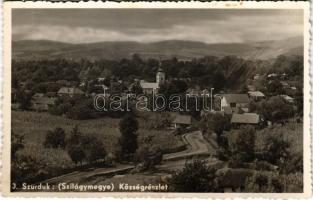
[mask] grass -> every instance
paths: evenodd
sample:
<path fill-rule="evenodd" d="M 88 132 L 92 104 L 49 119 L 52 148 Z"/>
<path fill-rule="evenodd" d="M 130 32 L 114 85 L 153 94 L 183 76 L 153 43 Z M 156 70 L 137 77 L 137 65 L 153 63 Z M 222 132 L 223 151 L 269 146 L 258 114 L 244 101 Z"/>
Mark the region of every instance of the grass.
<path fill-rule="evenodd" d="M 74 120 L 59 116 L 54 116 L 47 113 L 12 111 L 12 129 L 16 134 L 25 134 L 25 148 L 23 151 L 43 160 L 48 159 L 48 160 L 44 162 L 50 163 L 50 153 L 53 157 L 57 155 L 56 157 L 61 157 L 65 160 L 69 160 L 67 153 L 63 150 L 54 150 L 57 152 L 50 152 L 54 149 L 49 150 L 45 149 L 42 145 L 45 139 L 46 134 L 48 130 L 52 130 L 58 127 L 63 128 L 68 136 L 75 125 L 77 125 L 83 134 L 94 134 L 101 138 L 103 142 L 107 152 L 116 152 L 118 147 L 118 139 L 120 136 L 118 125 L 119 123 L 119 119 L 111 118 L 104 118 L 79 121 L 81 120 Z M 143 144 L 143 139 L 149 136 L 152 136 L 152 143 L 157 145 L 165 149 L 174 149 L 184 144 L 183 143 L 180 137 L 167 130 L 155 130 L 147 129 L 145 125 L 147 121 L 140 118 L 138 118 L 139 124 L 138 136 L 139 146 Z"/>
<path fill-rule="evenodd" d="M 114 151 L 116 146 L 117 140 L 120 135 L 118 128 L 119 119 L 105 118 L 93 120 L 85 120 L 83 121 L 67 119 L 68 118 L 57 116 L 53 116 L 47 113 L 28 112 L 16 111 L 12 111 L 12 130 L 16 133 L 25 135 L 25 140 L 26 146 L 41 146 L 44 142 L 47 131 L 55 129 L 57 127 L 63 128 L 68 136 L 75 125 L 77 125 L 82 133 L 87 134 L 95 134 L 100 135 L 102 139 L 105 146 L 108 152 Z"/>

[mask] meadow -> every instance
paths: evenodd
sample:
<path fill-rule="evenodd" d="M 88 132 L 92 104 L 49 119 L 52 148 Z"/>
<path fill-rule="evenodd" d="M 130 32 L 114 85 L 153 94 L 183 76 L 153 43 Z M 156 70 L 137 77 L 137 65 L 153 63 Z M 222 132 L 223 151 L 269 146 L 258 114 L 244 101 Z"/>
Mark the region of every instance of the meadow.
<path fill-rule="evenodd" d="M 59 116 L 54 116 L 46 113 L 19 111 L 12 111 L 12 131 L 17 134 L 23 134 L 25 138 L 25 148 L 19 151 L 18 154 L 31 155 L 40 163 L 45 163 L 45 165 L 52 167 L 52 166 L 64 168 L 69 168 L 74 166 L 74 164 L 64 149 L 54 149 L 44 148 L 43 144 L 47 131 L 55 129 L 56 127 L 60 127 L 65 130 L 66 137 L 69 137 L 71 130 L 77 125 L 82 134 L 91 134 L 95 135 L 102 140 L 103 143 L 107 152 L 115 154 L 119 149 L 118 141 L 120 136 L 119 127 L 119 119 L 113 118 L 103 118 L 88 120 L 74 120 Z M 144 141 L 144 138 L 151 137 L 151 142 L 162 148 L 167 150 L 176 149 L 184 145 L 180 137 L 173 134 L 172 131 L 166 130 L 157 130 L 149 129 L 145 126 L 147 121 L 141 118 L 138 118 L 139 125 L 138 136 L 138 146 L 143 145 Z"/>

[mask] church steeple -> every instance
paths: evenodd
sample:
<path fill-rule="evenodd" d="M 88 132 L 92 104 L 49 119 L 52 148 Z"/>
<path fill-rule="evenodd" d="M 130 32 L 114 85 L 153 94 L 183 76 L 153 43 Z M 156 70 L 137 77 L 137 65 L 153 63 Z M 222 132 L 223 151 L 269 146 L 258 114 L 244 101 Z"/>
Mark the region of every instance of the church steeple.
<path fill-rule="evenodd" d="M 165 74 L 161 66 L 161 62 L 159 62 L 159 65 L 158 70 L 156 76 L 156 81 L 159 85 L 164 83 L 165 81 Z"/>

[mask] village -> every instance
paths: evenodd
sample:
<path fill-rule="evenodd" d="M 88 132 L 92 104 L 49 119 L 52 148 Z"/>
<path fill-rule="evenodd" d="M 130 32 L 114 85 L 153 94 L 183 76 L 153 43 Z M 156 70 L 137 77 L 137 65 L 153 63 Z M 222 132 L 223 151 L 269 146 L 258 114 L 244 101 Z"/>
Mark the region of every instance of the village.
<path fill-rule="evenodd" d="M 98 95 L 102 95 L 106 99 L 115 94 L 114 98 L 119 98 L 114 102 L 110 102 L 110 108 L 115 107 L 116 110 L 124 111 L 121 106 L 123 101 L 127 101 L 127 107 L 129 112 L 129 99 L 133 100 L 135 95 L 144 95 L 139 97 L 142 102 L 137 102 L 141 107 L 136 110 L 149 111 L 165 111 L 170 110 L 174 118 L 172 126 L 177 127 L 182 126 L 186 127 L 191 126 L 195 119 L 190 115 L 184 115 L 179 112 L 188 110 L 188 105 L 182 106 L 183 98 L 178 95 L 175 99 L 171 98 L 165 99 L 169 101 L 171 99 L 175 100 L 175 106 L 172 101 L 172 107 L 166 109 L 165 102 L 162 102 L 162 107 L 158 107 L 156 102 L 152 103 L 157 107 L 149 110 L 148 105 L 148 100 L 149 96 L 157 97 L 161 85 L 167 82 L 179 80 L 189 83 L 190 79 L 178 78 L 174 78 L 166 79 L 166 74 L 160 66 L 155 76 L 156 82 L 148 82 L 144 80 L 135 79 L 131 84 L 122 80 L 109 80 L 103 77 L 99 77 L 94 80 L 84 80 L 79 83 L 62 80 L 54 82 L 43 82 L 53 88 L 60 88 L 53 91 L 47 91 L 44 93 L 33 93 L 29 90 L 25 89 L 24 94 L 30 94 L 30 109 L 37 112 L 46 112 L 55 105 L 56 99 L 67 97 L 75 99 L 81 97 L 93 98 Z M 260 115 L 260 113 L 253 112 L 249 109 L 250 103 L 259 102 L 274 96 L 271 94 L 267 96 L 252 85 L 247 85 L 245 93 L 223 93 L 214 94 L 214 88 L 200 89 L 196 86 L 187 89 L 185 92 L 186 97 L 193 98 L 197 101 L 200 100 L 202 101 L 202 107 L 201 109 L 198 102 L 192 102 L 196 104 L 195 111 L 200 111 L 200 116 L 204 116 L 208 113 L 219 113 L 228 116 L 233 127 L 237 127 L 241 125 L 266 126 L 271 125 L 271 121 L 265 121 Z M 287 73 L 278 74 L 272 73 L 264 76 L 269 83 L 274 81 L 278 82 L 286 92 L 279 94 L 274 94 L 290 105 L 294 106 L 295 102 L 294 96 L 295 96 L 297 89 L 294 85 L 288 83 L 285 79 Z M 19 110 L 20 106 L 19 102 L 16 100 L 17 96 L 17 89 L 12 87 L 12 110 Z M 85 92 L 86 85 L 96 88 L 99 94 L 93 92 L 91 93 Z M 251 77 L 251 83 L 260 80 L 260 75 L 256 74 Z M 114 92 L 114 87 L 119 87 L 124 89 L 118 95 Z M 21 82 L 18 89 L 22 89 L 25 83 Z"/>

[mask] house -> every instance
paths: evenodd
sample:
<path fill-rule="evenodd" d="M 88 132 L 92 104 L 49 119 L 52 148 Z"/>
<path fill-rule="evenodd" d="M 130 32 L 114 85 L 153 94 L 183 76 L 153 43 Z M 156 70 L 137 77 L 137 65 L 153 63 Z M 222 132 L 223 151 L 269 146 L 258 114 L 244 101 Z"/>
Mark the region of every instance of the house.
<path fill-rule="evenodd" d="M 158 71 L 156 75 L 156 82 L 149 82 L 141 81 L 140 84 L 143 90 L 143 93 L 146 94 L 158 93 L 158 92 L 160 85 L 164 83 L 165 81 L 165 72 L 159 67 Z"/>
<path fill-rule="evenodd" d="M 278 74 L 274 73 L 270 73 L 272 74 L 268 74 L 267 77 L 269 79 L 274 79 L 278 77 Z"/>
<path fill-rule="evenodd" d="M 71 87 L 63 87 L 61 88 L 60 88 L 58 92 L 58 96 L 70 96 L 68 97 L 80 96 L 84 95 L 84 92 L 77 88 Z"/>
<path fill-rule="evenodd" d="M 284 100 L 290 103 L 294 103 L 294 98 L 291 97 L 287 95 L 280 95 Z"/>
<path fill-rule="evenodd" d="M 175 119 L 173 121 L 173 125 L 175 129 L 179 128 L 180 127 L 186 128 L 190 126 L 192 124 L 192 120 L 191 116 L 187 115 L 176 115 Z"/>
<path fill-rule="evenodd" d="M 55 104 L 55 102 L 56 98 L 51 98 L 43 96 L 44 97 L 34 97 L 33 95 L 32 104 L 32 109 L 36 111 L 48 111 L 49 108 Z"/>
<path fill-rule="evenodd" d="M 259 74 L 255 74 L 253 78 L 253 80 L 257 80 L 261 77 L 260 76 Z"/>
<path fill-rule="evenodd" d="M 249 98 L 250 97 L 246 94 L 224 94 L 220 96 L 222 96 L 221 103 L 221 110 L 224 111 L 224 108 L 227 107 L 235 108 L 236 107 L 247 108 L 250 101 Z"/>
<path fill-rule="evenodd" d="M 242 114 L 233 114 L 231 119 L 231 123 L 236 129 L 236 127 L 240 127 L 242 125 L 257 125 L 259 124 L 261 120 L 259 115 L 255 113 L 244 113 Z"/>
<path fill-rule="evenodd" d="M 140 84 L 140 85 L 142 89 L 144 94 L 151 94 L 154 93 L 152 92 L 157 93 L 159 88 L 159 84 L 157 83 L 145 82 L 141 81 Z"/>
<path fill-rule="evenodd" d="M 248 92 L 249 91 L 255 91 L 256 90 L 255 86 L 251 85 L 247 85 Z"/>
<path fill-rule="evenodd" d="M 281 85 L 285 88 L 289 88 L 290 87 L 288 83 L 284 81 L 280 81 Z"/>
<path fill-rule="evenodd" d="M 201 96 L 202 92 L 200 89 L 196 88 L 189 88 L 188 90 L 187 88 L 186 94 L 192 96 Z"/>
<path fill-rule="evenodd" d="M 33 98 L 39 98 L 44 97 L 44 94 L 42 93 L 35 93 L 33 96 Z"/>
<path fill-rule="evenodd" d="M 252 98 L 254 101 L 258 101 L 264 99 L 265 97 L 265 96 L 262 92 L 258 91 L 249 91 L 248 94 L 251 100 Z"/>

